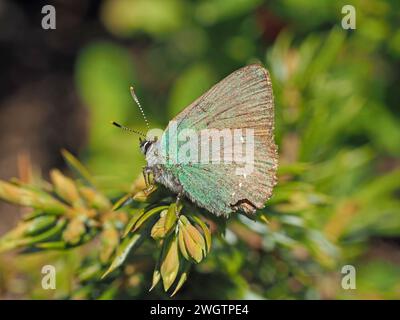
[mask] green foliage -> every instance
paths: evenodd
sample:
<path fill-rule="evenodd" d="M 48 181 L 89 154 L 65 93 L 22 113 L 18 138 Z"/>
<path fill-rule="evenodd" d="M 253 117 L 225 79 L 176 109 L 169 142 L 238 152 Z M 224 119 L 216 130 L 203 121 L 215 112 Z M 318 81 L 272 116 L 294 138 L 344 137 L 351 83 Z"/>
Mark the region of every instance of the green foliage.
<path fill-rule="evenodd" d="M 19 225 L 0 240 L 0 252 L 17 248 L 22 248 L 29 251 L 35 250 L 61 250 L 83 245 L 96 237 L 101 238 L 93 266 L 81 272 L 79 279 L 82 283 L 91 280 L 100 281 L 115 271 L 140 247 L 146 239 L 153 238 L 161 249 L 152 283 L 152 290 L 161 279 L 166 292 L 178 280 L 172 295 L 176 294 L 187 279 L 190 263 L 200 263 L 211 249 L 211 235 L 209 227 L 198 217 L 186 212 L 181 203 L 173 202 L 167 205 L 160 205 L 171 200 L 171 195 L 153 185 L 143 190 L 134 189 L 133 193 L 123 197 L 114 205 L 92 185 L 88 186 L 80 180 L 75 181 L 65 176 L 59 170 L 53 170 L 50 174 L 52 184 L 41 187 L 44 183 L 39 181 L 33 186 L 18 181 L 10 182 L 0 181 L 0 198 L 6 201 L 35 209 Z M 63 154 L 71 167 L 86 181 L 94 181 L 82 164 L 71 154 L 64 150 Z M 138 184 L 143 185 L 143 178 L 139 178 Z M 118 212 L 112 211 L 119 208 Z"/>

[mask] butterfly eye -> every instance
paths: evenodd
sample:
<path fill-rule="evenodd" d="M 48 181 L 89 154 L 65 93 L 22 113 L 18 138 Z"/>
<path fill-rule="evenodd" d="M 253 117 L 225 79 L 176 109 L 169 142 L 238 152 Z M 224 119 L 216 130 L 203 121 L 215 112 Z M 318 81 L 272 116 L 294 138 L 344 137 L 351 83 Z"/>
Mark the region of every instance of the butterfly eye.
<path fill-rule="evenodd" d="M 143 145 L 142 146 L 143 149 L 145 154 L 146 154 L 148 150 L 152 143 L 149 141 L 144 141 Z"/>

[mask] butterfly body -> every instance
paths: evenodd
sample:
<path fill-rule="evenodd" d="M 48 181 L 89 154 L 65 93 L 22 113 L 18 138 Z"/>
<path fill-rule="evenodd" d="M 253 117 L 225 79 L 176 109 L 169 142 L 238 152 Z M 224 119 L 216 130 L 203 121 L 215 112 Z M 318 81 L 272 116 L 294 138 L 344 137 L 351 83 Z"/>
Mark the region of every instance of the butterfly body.
<path fill-rule="evenodd" d="M 182 194 L 183 190 L 182 186 L 177 178 L 163 163 L 165 159 L 163 159 L 160 152 L 158 152 L 160 149 L 160 141 L 154 141 L 148 149 L 146 153 L 145 152 L 147 165 L 146 169 L 149 173 L 151 172 L 156 182 L 162 184 L 173 192 L 177 194 Z"/>
<path fill-rule="evenodd" d="M 271 82 L 267 70 L 259 65 L 250 65 L 236 71 L 217 84 L 172 119 L 159 140 L 146 140 L 141 143 L 141 148 L 146 157 L 147 164 L 146 170 L 152 173 L 155 181 L 162 184 L 178 195 L 185 196 L 196 204 L 219 216 L 222 215 L 227 217 L 232 213 L 238 211 L 250 214 L 263 207 L 272 194 L 272 189 L 276 183 L 277 151 L 273 136 L 274 124 L 274 108 Z M 206 140 L 216 137 L 218 142 L 220 137 L 225 138 L 223 145 L 215 148 Z M 244 157 L 236 157 L 238 149 L 250 162 L 242 161 Z M 179 139 L 185 134 L 194 141 Z M 179 151 L 184 149 L 189 151 L 189 157 Z M 204 146 L 210 147 L 202 152 Z M 204 161 L 204 155 L 208 161 Z"/>

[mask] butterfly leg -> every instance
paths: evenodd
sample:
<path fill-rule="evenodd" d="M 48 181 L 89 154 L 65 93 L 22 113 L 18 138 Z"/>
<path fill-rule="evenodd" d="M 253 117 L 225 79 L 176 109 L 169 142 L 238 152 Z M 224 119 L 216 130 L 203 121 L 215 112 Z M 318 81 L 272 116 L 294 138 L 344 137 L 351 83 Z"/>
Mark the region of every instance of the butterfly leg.
<path fill-rule="evenodd" d="M 142 172 L 144 178 L 145 184 L 146 188 L 145 186 L 144 192 L 150 194 L 153 190 L 155 185 L 150 181 L 150 175 L 152 172 L 152 171 L 149 167 L 145 166 L 144 165 Z"/>
<path fill-rule="evenodd" d="M 148 170 L 147 166 L 144 166 L 142 170 L 142 172 L 144 179 L 146 187 L 147 188 L 148 188 L 150 184 L 149 173 L 149 168 Z"/>
<path fill-rule="evenodd" d="M 146 168 L 145 165 L 142 169 L 142 173 L 143 175 L 146 188 L 147 188 L 148 184 L 147 177 Z"/>
<path fill-rule="evenodd" d="M 180 208 L 179 208 L 181 200 L 183 195 L 182 191 L 180 191 L 177 195 L 175 205 L 176 203 L 175 208 L 175 213 L 178 218 L 180 213 Z"/>
<path fill-rule="evenodd" d="M 180 201 L 182 197 L 182 193 L 180 193 L 182 192 L 178 193 L 176 200 L 176 201 L 177 206 Z"/>

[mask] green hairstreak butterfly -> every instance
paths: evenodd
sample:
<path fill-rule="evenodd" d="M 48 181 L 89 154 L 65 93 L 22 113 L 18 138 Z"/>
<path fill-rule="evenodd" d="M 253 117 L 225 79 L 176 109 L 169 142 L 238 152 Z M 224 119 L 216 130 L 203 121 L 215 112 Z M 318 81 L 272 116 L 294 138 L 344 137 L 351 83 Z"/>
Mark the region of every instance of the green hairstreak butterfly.
<path fill-rule="evenodd" d="M 248 215 L 263 207 L 272 194 L 273 187 L 276 183 L 276 172 L 278 164 L 277 146 L 274 141 L 274 102 L 271 81 L 268 71 L 260 65 L 249 65 L 234 72 L 222 80 L 201 96 L 170 121 L 160 138 L 152 138 L 140 139 L 140 147 L 146 158 L 145 174 L 151 174 L 156 182 L 162 184 L 180 197 L 184 196 L 197 205 L 218 216 L 227 216 L 238 211 Z M 133 97 L 140 107 L 134 92 Z"/>

